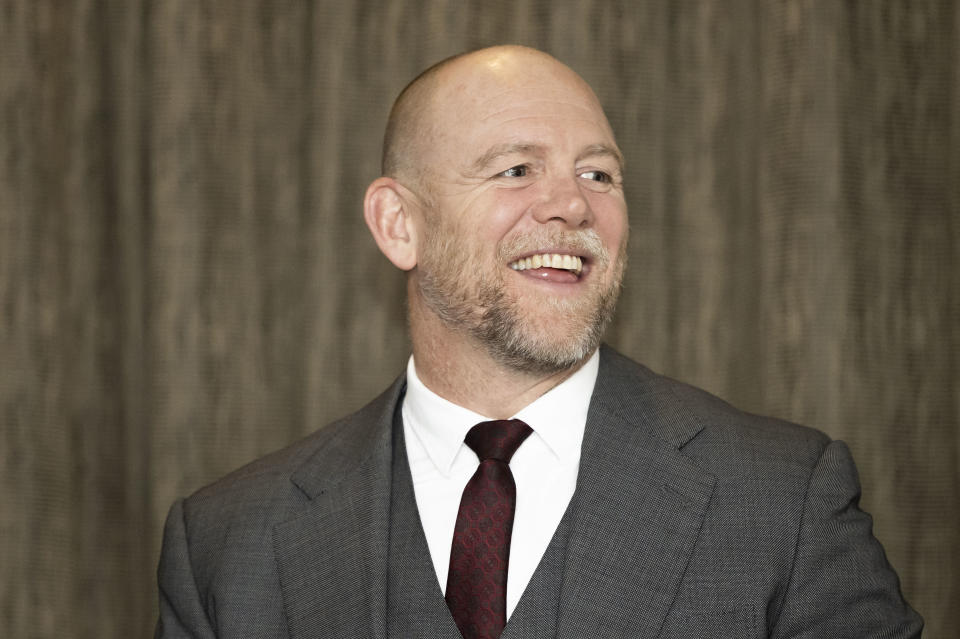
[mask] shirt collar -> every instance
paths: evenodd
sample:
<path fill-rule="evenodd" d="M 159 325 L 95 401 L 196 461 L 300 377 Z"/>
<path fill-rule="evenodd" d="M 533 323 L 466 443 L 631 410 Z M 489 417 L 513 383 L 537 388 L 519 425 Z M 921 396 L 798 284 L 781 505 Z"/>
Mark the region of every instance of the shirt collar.
<path fill-rule="evenodd" d="M 561 463 L 578 463 L 587 414 L 599 367 L 599 351 L 595 351 L 591 357 L 572 375 L 518 412 L 514 417 L 527 423 Z M 412 355 L 407 366 L 407 386 L 402 409 L 405 420 L 440 473 L 448 477 L 467 433 L 476 423 L 492 419 L 444 399 L 425 386 L 417 375 Z"/>

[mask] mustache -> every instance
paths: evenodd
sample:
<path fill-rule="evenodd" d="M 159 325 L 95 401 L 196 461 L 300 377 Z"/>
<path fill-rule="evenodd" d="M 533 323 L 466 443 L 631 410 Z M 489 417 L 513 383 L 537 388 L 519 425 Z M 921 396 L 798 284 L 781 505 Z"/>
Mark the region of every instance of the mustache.
<path fill-rule="evenodd" d="M 554 252 L 567 252 L 585 258 L 589 261 L 601 267 L 605 266 L 609 261 L 609 254 L 598 234 L 593 228 L 580 231 L 572 231 L 562 230 L 558 231 L 538 230 L 506 239 L 501 244 L 498 251 L 499 256 L 502 261 L 509 262 L 527 254 L 545 251 Z"/>

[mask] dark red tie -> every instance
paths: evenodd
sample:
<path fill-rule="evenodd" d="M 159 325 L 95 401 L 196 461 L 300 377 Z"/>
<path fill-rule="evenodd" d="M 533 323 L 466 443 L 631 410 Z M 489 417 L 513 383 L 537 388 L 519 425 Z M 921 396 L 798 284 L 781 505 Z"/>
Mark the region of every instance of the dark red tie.
<path fill-rule="evenodd" d="M 506 623 L 506 596 L 508 561 L 516 500 L 516 486 L 508 463 L 519 446 L 533 431 L 526 423 L 516 419 L 483 422 L 473 427 L 466 436 L 465 443 L 477 453 L 481 463 L 463 491 L 454 532 L 445 598 L 455 621 L 465 639 L 499 639 Z"/>

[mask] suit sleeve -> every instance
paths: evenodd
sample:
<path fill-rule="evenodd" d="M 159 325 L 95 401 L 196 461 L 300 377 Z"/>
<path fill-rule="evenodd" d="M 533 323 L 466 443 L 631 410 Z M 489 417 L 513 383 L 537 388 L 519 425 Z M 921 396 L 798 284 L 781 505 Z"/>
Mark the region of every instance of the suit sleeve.
<path fill-rule="evenodd" d="M 898 578 L 886 558 L 883 548 L 872 533 L 872 518 L 859 508 L 860 488 L 858 476 L 848 448 L 843 442 L 835 441 L 826 446 L 809 480 L 804 508 L 804 515 L 789 586 L 771 636 L 780 639 L 816 639 L 831 637 L 904 639 L 920 637 L 923 623 L 919 615 L 908 606 L 901 593 Z"/>
<path fill-rule="evenodd" d="M 189 551 L 182 499 L 172 506 L 167 518 L 158 571 L 159 599 L 159 616 L 154 639 L 214 639 L 216 635 L 209 621 L 195 581 Z"/>

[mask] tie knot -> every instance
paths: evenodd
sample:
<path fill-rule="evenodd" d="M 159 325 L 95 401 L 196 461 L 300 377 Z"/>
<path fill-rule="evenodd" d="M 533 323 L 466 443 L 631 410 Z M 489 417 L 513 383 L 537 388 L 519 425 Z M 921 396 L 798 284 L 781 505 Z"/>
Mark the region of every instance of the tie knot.
<path fill-rule="evenodd" d="M 489 459 L 495 459 L 508 464 L 517 449 L 522 443 L 533 431 L 525 422 L 517 419 L 510 420 L 499 420 L 482 422 L 472 427 L 465 438 L 465 443 L 477 454 L 481 461 Z"/>

